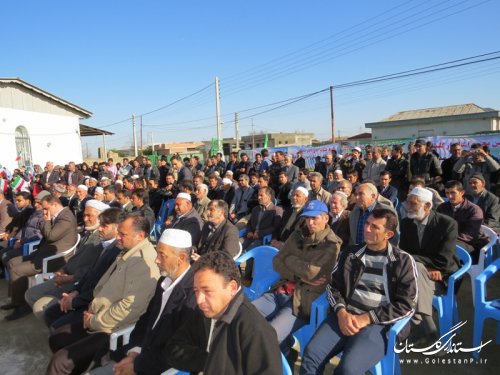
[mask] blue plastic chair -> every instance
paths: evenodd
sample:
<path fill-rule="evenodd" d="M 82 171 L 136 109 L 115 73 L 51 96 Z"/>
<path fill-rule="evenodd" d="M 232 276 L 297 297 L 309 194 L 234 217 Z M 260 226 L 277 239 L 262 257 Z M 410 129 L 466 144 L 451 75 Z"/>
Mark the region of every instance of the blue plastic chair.
<path fill-rule="evenodd" d="M 283 370 L 283 375 L 293 375 L 293 371 L 290 367 L 287 361 L 285 356 L 281 353 L 282 364 Z"/>
<path fill-rule="evenodd" d="M 399 355 L 395 353 L 394 349 L 397 336 L 408 323 L 412 317 L 407 317 L 397 321 L 391 328 L 388 333 L 388 341 L 386 354 L 384 358 L 371 369 L 369 371 L 374 375 L 387 375 L 389 374 L 400 375 Z M 310 323 L 294 333 L 294 337 L 299 341 L 301 356 L 303 356 L 305 347 L 311 339 L 315 332 L 328 315 L 329 309 L 329 305 L 326 294 L 326 291 L 314 301 L 311 310 Z"/>
<path fill-rule="evenodd" d="M 7 248 L 12 248 L 14 245 L 17 239 L 15 238 L 10 238 L 7 242 Z M 9 274 L 7 266 L 5 266 L 4 269 L 4 275 L 6 280 L 9 280 L 10 278 L 10 274 Z"/>
<path fill-rule="evenodd" d="M 244 287 L 244 290 L 249 299 L 252 301 L 259 297 L 264 293 L 270 290 L 273 285 L 281 279 L 280 275 L 276 272 L 275 272 L 272 264 L 274 256 L 276 256 L 278 252 L 276 248 L 269 246 L 259 246 L 248 251 L 235 260 L 235 262 L 238 266 L 250 259 L 253 258 L 254 262 L 253 267 L 253 277 L 251 287 Z"/>
<path fill-rule="evenodd" d="M 172 214 L 174 208 L 175 200 L 173 199 L 169 199 L 163 201 L 153 227 L 154 231 L 153 233 L 156 241 L 158 241 L 164 228 L 164 224 L 167 217 Z"/>
<path fill-rule="evenodd" d="M 262 240 L 263 244 L 264 245 L 268 245 L 272 240 L 272 234 L 271 234 L 264 236 Z M 246 228 L 244 228 L 239 231 L 239 237 L 241 238 L 245 236 L 248 231 Z"/>
<path fill-rule="evenodd" d="M 301 356 L 303 356 L 305 348 L 316 331 L 321 324 L 326 318 L 330 307 L 327 299 L 326 292 L 323 293 L 313 301 L 311 308 L 311 312 L 310 319 L 308 324 L 302 327 L 293 333 L 294 338 L 299 342 Z"/>
<path fill-rule="evenodd" d="M 500 317 L 500 299 L 486 301 L 486 283 L 500 268 L 500 257 L 487 267 L 474 281 L 476 301 L 474 308 L 473 347 L 478 347 L 480 344 L 482 336 L 484 321 L 486 319 L 495 319 L 497 322 L 497 332 L 496 343 L 500 345 Z M 473 353 L 474 358 L 479 358 L 480 353 L 477 351 Z"/>
<path fill-rule="evenodd" d="M 23 256 L 27 256 L 28 255 L 37 249 L 38 245 L 40 244 L 41 240 L 37 240 L 33 241 L 27 242 L 23 244 Z"/>
<path fill-rule="evenodd" d="M 388 342 L 387 347 L 386 354 L 382 360 L 369 370 L 373 375 L 400 375 L 401 373 L 399 357 L 399 354 L 396 353 L 394 349 L 396 345 L 396 340 L 398 335 L 401 331 L 408 323 L 412 317 L 407 317 L 397 321 L 391 328 L 388 333 Z"/>
<path fill-rule="evenodd" d="M 473 264 L 468 271 L 470 277 L 472 290 L 473 303 L 475 303 L 475 288 L 474 286 L 476 277 L 493 261 L 493 249 L 498 242 L 498 235 L 490 228 L 484 225 L 481 225 L 481 232 L 488 236 L 489 240 L 488 243 L 479 250 L 479 258 L 477 264 Z"/>
<path fill-rule="evenodd" d="M 454 324 L 458 323 L 458 313 L 457 302 L 455 292 L 455 283 L 467 273 L 471 266 L 472 261 L 468 252 L 461 247 L 457 245 L 456 250 L 458 256 L 463 265 L 460 268 L 448 278 L 448 282 L 447 293 L 443 295 L 433 297 L 433 307 L 437 310 L 438 314 L 440 336 L 443 336 L 450 331 Z"/>

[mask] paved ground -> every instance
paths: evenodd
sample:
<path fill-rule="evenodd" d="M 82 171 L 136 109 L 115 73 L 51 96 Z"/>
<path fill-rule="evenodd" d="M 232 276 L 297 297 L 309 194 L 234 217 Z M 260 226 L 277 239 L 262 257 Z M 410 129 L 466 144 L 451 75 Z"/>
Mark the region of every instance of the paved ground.
<path fill-rule="evenodd" d="M 13 322 L 8 322 L 2 319 L 6 314 L 3 310 L 0 314 L 0 375 L 31 375 L 44 373 L 51 354 L 47 342 L 48 331 L 43 324 L 32 315 Z M 419 354 L 402 355 L 403 361 L 410 360 L 411 364 L 402 364 L 402 374 L 407 375 L 435 375 L 451 374 L 456 375 L 475 374 L 479 375 L 499 373 L 500 363 L 500 345 L 495 344 L 496 324 L 492 321 L 487 321 L 483 336 L 483 341 L 493 340 L 493 342 L 486 346 L 481 354 L 482 363 L 471 363 L 464 364 L 465 359 L 470 360 L 471 356 L 465 353 L 460 353 L 452 355 L 448 354 L 441 357 L 425 357 Z M 463 283 L 459 293 L 459 307 L 460 319 L 467 322 L 457 341 L 461 341 L 466 348 L 472 346 L 472 331 L 473 309 L 471 301 L 471 292 L 470 283 L 468 279 Z M 500 274 L 489 282 L 489 298 L 500 298 Z M 7 289 L 5 280 L 0 280 L 0 305 L 7 302 Z M 332 365 L 326 373 L 331 373 Z M 299 373 L 297 367 L 295 373 Z M 412 362 L 417 360 L 418 364 Z M 441 363 L 436 363 L 437 359 Z M 445 361 L 444 365 L 441 361 Z"/>

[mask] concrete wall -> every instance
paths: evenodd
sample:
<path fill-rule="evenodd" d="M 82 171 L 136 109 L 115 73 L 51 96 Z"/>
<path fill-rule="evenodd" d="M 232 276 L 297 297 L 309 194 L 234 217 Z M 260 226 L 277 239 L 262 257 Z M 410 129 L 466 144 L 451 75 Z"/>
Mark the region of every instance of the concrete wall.
<path fill-rule="evenodd" d="M 15 140 L 15 129 L 19 126 L 24 126 L 27 130 L 30 139 L 32 159 L 33 165 L 38 164 L 43 167 L 47 161 L 52 161 L 56 164 L 65 164 L 70 161 L 78 163 L 82 163 L 82 150 L 79 132 L 79 117 L 74 117 L 43 113 L 0 107 L 0 164 L 11 170 L 18 167 L 17 162 L 15 161 L 17 154 Z"/>
<path fill-rule="evenodd" d="M 498 130 L 498 122 L 493 119 L 479 119 L 475 120 L 470 120 L 447 122 L 421 123 L 409 125 L 391 125 L 383 127 L 376 127 L 372 128 L 372 139 L 377 140 L 401 138 L 415 138 L 429 136 L 451 136 L 467 134 L 484 131 Z"/>

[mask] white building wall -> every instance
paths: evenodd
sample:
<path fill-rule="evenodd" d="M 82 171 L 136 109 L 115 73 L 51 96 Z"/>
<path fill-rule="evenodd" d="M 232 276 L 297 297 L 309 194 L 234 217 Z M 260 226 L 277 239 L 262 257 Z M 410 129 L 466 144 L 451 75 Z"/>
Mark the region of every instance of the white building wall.
<path fill-rule="evenodd" d="M 478 120 L 455 121 L 451 122 L 427 123 L 407 125 L 390 125 L 383 127 L 376 127 L 372 128 L 372 139 L 376 140 L 404 138 L 419 138 L 419 133 L 423 133 L 427 136 L 451 136 L 467 134 L 471 134 L 477 132 L 495 130 L 493 119 L 476 119 Z"/>
<path fill-rule="evenodd" d="M 43 167 L 47 161 L 52 161 L 56 164 L 63 165 L 71 161 L 78 163 L 83 162 L 82 153 L 82 149 L 79 132 L 79 117 L 65 116 L 50 114 L 0 107 L 0 164 L 11 170 L 18 167 L 16 160 L 17 154 L 15 140 L 15 129 L 19 126 L 24 126 L 27 130 L 31 144 L 31 152 L 33 165 L 38 164 Z"/>

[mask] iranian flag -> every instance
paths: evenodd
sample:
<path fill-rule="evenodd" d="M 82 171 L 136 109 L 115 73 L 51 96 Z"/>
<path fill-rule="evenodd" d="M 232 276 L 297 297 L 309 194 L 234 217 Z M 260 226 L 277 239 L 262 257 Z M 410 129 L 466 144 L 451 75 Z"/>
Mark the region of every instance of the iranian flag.
<path fill-rule="evenodd" d="M 21 151 L 19 151 L 17 156 L 15 160 L 17 162 L 19 162 L 21 159 Z"/>
<path fill-rule="evenodd" d="M 26 181 L 22 178 L 20 176 L 16 176 L 12 181 L 10 185 L 10 186 L 12 189 L 12 190 L 17 192 L 21 191 L 26 183 Z"/>
<path fill-rule="evenodd" d="M 8 183 L 5 179 L 0 177 L 0 192 L 6 193 L 5 192 L 7 191 Z"/>

